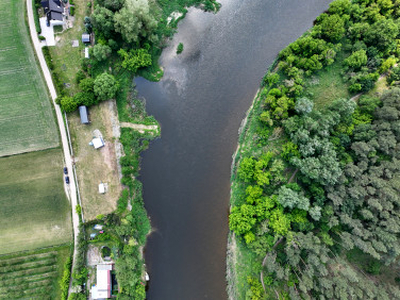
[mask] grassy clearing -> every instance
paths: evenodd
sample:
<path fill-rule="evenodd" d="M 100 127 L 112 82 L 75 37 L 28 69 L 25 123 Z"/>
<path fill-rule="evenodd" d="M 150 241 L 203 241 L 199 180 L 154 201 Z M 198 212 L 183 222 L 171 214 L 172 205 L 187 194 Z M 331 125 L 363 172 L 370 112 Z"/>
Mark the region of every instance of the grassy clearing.
<path fill-rule="evenodd" d="M 0 1 L 0 8 L 0 122 L 0 156 L 51 148 L 59 145 L 57 126 L 53 116 L 52 108 L 43 79 L 35 60 L 24 18 L 25 2 L 21 0 L 14 1 Z"/>
<path fill-rule="evenodd" d="M 64 247 L 49 248 L 38 251 L 4 256 L 0 256 L 0 299 L 60 299 L 61 293 L 59 286 L 58 281 L 62 274 L 64 264 L 70 253 L 70 246 L 62 246 Z"/>
<path fill-rule="evenodd" d="M 98 214 L 105 214 L 110 213 L 115 210 L 117 201 L 120 195 L 121 189 L 117 166 L 117 159 L 115 151 L 115 137 L 113 134 L 113 123 L 118 123 L 115 101 L 110 100 L 89 108 L 90 118 L 91 123 L 87 125 L 80 124 L 79 112 L 71 113 L 68 118 L 69 124 L 76 162 L 76 167 L 85 218 L 88 220 L 94 219 Z M 106 143 L 105 147 L 95 150 L 89 143 L 93 137 L 93 130 L 100 130 Z M 99 194 L 98 190 L 98 186 L 101 182 L 108 183 L 108 191 L 104 194 Z"/>
<path fill-rule="evenodd" d="M 53 149 L 6 157 L 0 159 L 0 226 L 1 230 L 0 241 L 0 254 L 8 253 L 45 247 L 65 243 L 71 241 L 71 231 L 70 208 L 63 189 L 63 180 L 61 150 Z"/>
<path fill-rule="evenodd" d="M 83 20 L 86 14 L 88 0 L 74 0 L 75 11 L 73 27 L 68 29 L 61 33 L 56 34 L 55 38 L 59 40 L 54 47 L 49 47 L 50 53 L 55 67 L 53 72 L 57 74 L 61 82 L 65 84 L 67 93 L 71 96 L 78 92 L 78 86 L 75 80 L 76 73 L 81 69 L 81 60 L 84 56 L 84 46 L 81 41 L 81 36 L 85 30 Z M 72 43 L 73 40 L 79 40 L 79 47 L 73 48 Z"/>
<path fill-rule="evenodd" d="M 325 106 L 330 103 L 334 99 L 338 99 L 343 98 L 347 99 L 351 96 L 348 91 L 348 85 L 344 82 L 343 77 L 343 67 L 342 63 L 344 59 L 344 52 L 339 52 L 335 62 L 316 73 L 309 79 L 305 86 L 306 91 L 306 96 L 313 100 L 317 109 L 319 109 Z"/>

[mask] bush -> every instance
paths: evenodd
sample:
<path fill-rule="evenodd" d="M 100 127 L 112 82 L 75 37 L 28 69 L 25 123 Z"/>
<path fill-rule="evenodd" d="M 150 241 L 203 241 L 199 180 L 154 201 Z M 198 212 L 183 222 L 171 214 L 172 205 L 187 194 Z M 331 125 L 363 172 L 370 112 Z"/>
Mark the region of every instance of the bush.
<path fill-rule="evenodd" d="M 75 7 L 74 6 L 70 6 L 69 11 L 70 15 L 73 16 L 74 16 L 75 12 Z"/>
<path fill-rule="evenodd" d="M 179 43 L 179 45 L 177 47 L 176 53 L 179 54 L 183 52 L 184 48 L 184 47 L 183 43 Z"/>
<path fill-rule="evenodd" d="M 42 40 L 46 40 L 46 38 L 44 36 L 40 35 L 39 34 L 39 38 L 38 36 L 39 40 L 44 41 Z"/>
<path fill-rule="evenodd" d="M 101 251 L 103 259 L 105 257 L 107 257 L 111 255 L 111 251 L 110 248 L 106 247 L 102 247 Z"/>
<path fill-rule="evenodd" d="M 48 46 L 43 46 L 45 47 L 42 47 L 43 54 L 46 61 L 47 65 L 48 66 L 50 70 L 54 70 L 54 64 L 53 64 L 50 52 Z"/>

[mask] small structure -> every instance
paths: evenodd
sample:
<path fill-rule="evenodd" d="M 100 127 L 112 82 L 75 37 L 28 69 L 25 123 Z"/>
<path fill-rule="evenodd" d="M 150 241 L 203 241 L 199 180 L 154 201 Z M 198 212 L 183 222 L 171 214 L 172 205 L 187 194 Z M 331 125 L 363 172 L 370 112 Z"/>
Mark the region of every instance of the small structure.
<path fill-rule="evenodd" d="M 72 47 L 79 47 L 79 40 L 72 40 Z"/>
<path fill-rule="evenodd" d="M 97 233 L 91 233 L 90 235 L 90 239 L 94 239 L 96 237 Z"/>
<path fill-rule="evenodd" d="M 85 58 L 90 58 L 89 53 L 89 48 L 87 47 L 86 46 L 84 52 L 85 50 L 84 54 L 85 52 Z"/>
<path fill-rule="evenodd" d="M 90 145 L 91 145 L 96 149 L 100 149 L 98 148 L 104 147 L 105 144 L 104 143 L 103 139 L 100 137 L 96 137 L 95 139 L 94 137 L 90 143 Z"/>
<path fill-rule="evenodd" d="M 98 187 L 99 189 L 99 193 L 101 194 L 105 194 L 105 187 L 104 183 L 100 183 Z"/>
<path fill-rule="evenodd" d="M 111 276 L 112 264 L 100 264 L 98 265 L 97 266 L 97 270 L 96 274 L 97 280 L 96 285 L 93 285 L 91 289 L 92 297 L 92 299 L 106 299 L 111 297 L 111 288 L 112 290 L 111 281 Z"/>
<path fill-rule="evenodd" d="M 45 14 L 47 19 L 47 26 L 50 26 L 50 21 L 62 21 L 63 23 L 64 18 L 63 13 L 64 15 L 64 10 L 63 6 L 62 1 L 58 0 L 45 0 L 41 2 L 41 4 L 44 9 Z"/>
<path fill-rule="evenodd" d="M 82 34 L 82 43 L 90 43 L 90 35 L 86 33 Z"/>
<path fill-rule="evenodd" d="M 97 224 L 92 228 L 95 230 L 102 230 L 103 229 L 103 225 Z"/>
<path fill-rule="evenodd" d="M 89 124 L 88 114 L 87 107 L 82 105 L 83 106 L 79 106 L 79 112 L 82 125 L 83 124 Z"/>

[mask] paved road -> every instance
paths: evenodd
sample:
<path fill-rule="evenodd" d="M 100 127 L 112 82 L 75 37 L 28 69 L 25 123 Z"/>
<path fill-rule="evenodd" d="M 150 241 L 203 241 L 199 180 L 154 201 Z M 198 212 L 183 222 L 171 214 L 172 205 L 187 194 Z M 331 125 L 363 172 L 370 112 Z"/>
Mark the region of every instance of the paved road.
<path fill-rule="evenodd" d="M 69 197 L 71 205 L 74 236 L 74 245 L 73 266 L 75 265 L 77 252 L 76 253 L 77 245 L 77 238 L 79 231 L 79 217 L 75 210 L 76 205 L 78 204 L 77 199 L 77 193 L 75 180 L 72 173 L 73 171 L 71 155 L 65 126 L 61 110 L 58 104 L 54 103 L 57 96 L 56 91 L 52 80 L 51 75 L 43 55 L 42 49 L 37 34 L 34 21 L 32 5 L 32 1 L 26 0 L 27 6 L 28 20 L 31 38 L 43 73 L 50 93 L 55 110 L 59 127 L 64 155 L 65 159 L 65 163 L 70 173 L 69 179 L 71 180 L 68 188 L 65 189 L 69 191 Z"/>

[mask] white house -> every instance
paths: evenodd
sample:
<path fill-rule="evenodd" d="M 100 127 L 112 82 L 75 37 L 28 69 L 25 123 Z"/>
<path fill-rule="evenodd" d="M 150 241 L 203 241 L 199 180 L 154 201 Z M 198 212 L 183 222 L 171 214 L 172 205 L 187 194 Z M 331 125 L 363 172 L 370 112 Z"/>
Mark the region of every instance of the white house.
<path fill-rule="evenodd" d="M 111 297 L 111 288 L 112 290 L 111 281 L 111 275 L 112 265 L 110 264 L 98 264 L 97 267 L 96 277 L 97 277 L 96 285 L 93 285 L 91 289 L 92 297 L 92 299 L 107 299 Z"/>

